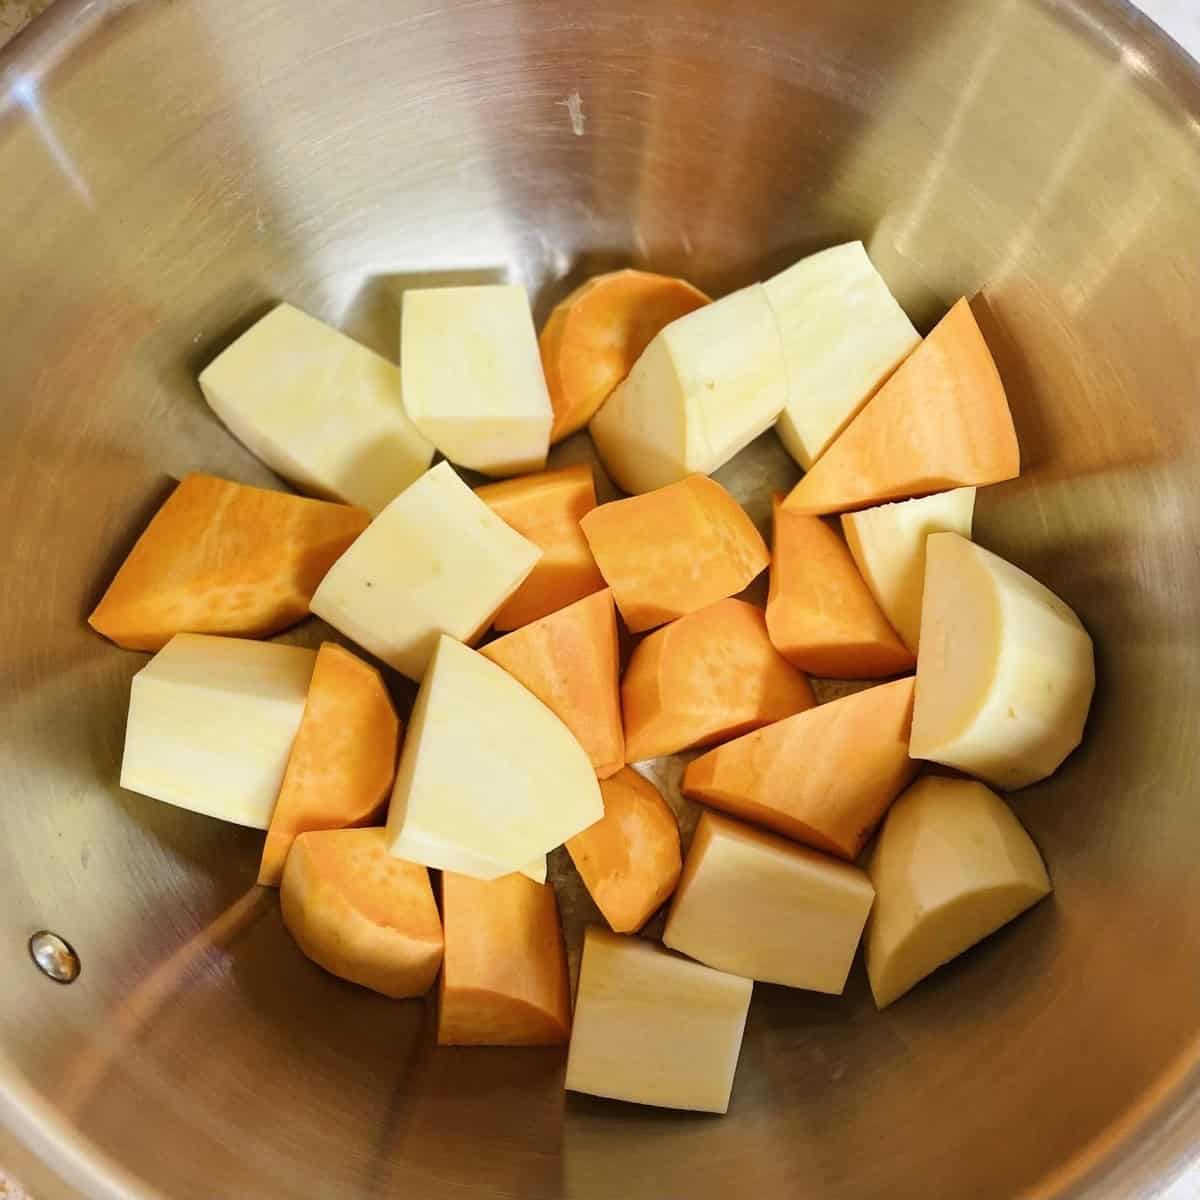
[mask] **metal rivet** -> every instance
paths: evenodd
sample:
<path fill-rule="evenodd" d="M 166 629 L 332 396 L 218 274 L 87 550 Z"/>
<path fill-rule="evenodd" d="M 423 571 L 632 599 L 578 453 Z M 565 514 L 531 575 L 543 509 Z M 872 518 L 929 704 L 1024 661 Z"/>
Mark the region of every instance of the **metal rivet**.
<path fill-rule="evenodd" d="M 81 968 L 79 957 L 69 943 L 53 932 L 42 930 L 31 936 L 29 943 L 29 951 L 34 962 L 47 977 L 56 982 L 66 984 L 72 983 L 78 976 Z"/>

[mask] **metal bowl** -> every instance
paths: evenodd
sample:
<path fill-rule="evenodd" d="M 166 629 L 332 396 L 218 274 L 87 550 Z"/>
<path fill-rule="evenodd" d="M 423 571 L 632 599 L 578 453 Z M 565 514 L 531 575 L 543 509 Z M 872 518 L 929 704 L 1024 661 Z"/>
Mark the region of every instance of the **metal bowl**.
<path fill-rule="evenodd" d="M 606 0 L 328 0 L 300 5 L 279 0 L 63 0 L 0 58 L 0 616 L 3 720 L 0 724 L 0 1115 L 12 1133 L 7 1159 L 36 1178 L 39 1200 L 69 1195 L 192 1198 L 752 1197 L 836 1200 L 1119 1200 L 1200 1195 L 1200 819 L 1197 814 L 1200 552 L 1200 83 L 1195 66 L 1147 22 L 1110 0 Z M 561 1053 L 431 1049 L 426 1006 L 388 1001 L 327 976 L 300 957 L 281 927 L 274 895 L 253 887 L 260 837 L 117 789 L 128 679 L 145 660 L 92 636 L 82 620 L 172 477 L 194 469 L 271 482 L 204 407 L 195 371 L 274 300 L 284 296 L 395 354 L 398 293 L 412 280 L 511 277 L 528 283 L 541 313 L 585 273 L 614 263 L 646 263 L 720 292 L 850 237 L 861 237 L 911 313 L 926 326 L 959 294 L 971 294 L 1010 391 L 1026 468 L 980 502 L 980 538 L 1043 578 L 1081 613 L 1098 642 L 1101 685 L 1086 746 L 1055 778 L 1014 798 L 1055 874 L 1055 897 L 880 1015 L 858 967 L 843 998 L 758 987 L 729 1116 L 704 1119 L 563 1095 Z M 68 940 L 83 969 L 68 987 L 47 978 L 27 949 L 39 929 Z M 788 465 L 769 434 L 728 477 L 747 496 Z M 573 933 L 595 914 L 557 862 Z"/>

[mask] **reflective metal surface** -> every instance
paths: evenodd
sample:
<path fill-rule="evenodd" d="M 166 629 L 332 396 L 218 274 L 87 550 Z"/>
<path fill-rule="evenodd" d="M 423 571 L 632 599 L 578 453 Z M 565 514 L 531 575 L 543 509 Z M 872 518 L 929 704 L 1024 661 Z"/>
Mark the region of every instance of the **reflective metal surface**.
<path fill-rule="evenodd" d="M 1200 1176 L 1183 1174 L 1200 1146 L 1200 825 L 1196 805 L 1200 476 L 1200 86 L 1194 69 L 1143 21 L 1107 0 L 672 0 L 440 0 L 60 2 L 0 57 L 0 665 L 0 970 L 0 1118 L 66 1182 L 39 1181 L 41 1200 L 57 1196 L 547 1198 L 754 1196 L 846 1200 L 1196 1197 Z M 283 933 L 274 896 L 253 888 L 260 837 L 117 790 L 127 682 L 142 661 L 91 636 L 82 619 L 168 484 L 188 469 L 265 482 L 270 476 L 215 423 L 194 385 L 195 370 L 273 301 L 284 296 L 394 354 L 398 293 L 410 279 L 512 276 L 535 290 L 541 314 L 587 271 L 632 260 L 728 290 L 829 242 L 861 235 L 914 317 L 926 325 L 960 293 L 971 293 L 1010 390 L 1027 468 L 1022 478 L 980 498 L 981 539 L 1035 572 L 1077 608 L 1097 639 L 1102 684 L 1086 747 L 1056 778 L 1016 799 L 1055 875 L 1055 898 L 879 1016 L 858 967 L 841 999 L 758 987 L 730 1116 L 709 1120 L 563 1096 L 558 1052 L 431 1051 L 428 1011 L 344 985 L 305 963 Z M 28 939 L 42 928 L 68 938 L 87 967 L 71 987 L 54 986 L 29 960 Z M 748 491 L 787 463 L 769 436 L 729 478 Z M 557 861 L 573 933 L 595 913 Z"/>

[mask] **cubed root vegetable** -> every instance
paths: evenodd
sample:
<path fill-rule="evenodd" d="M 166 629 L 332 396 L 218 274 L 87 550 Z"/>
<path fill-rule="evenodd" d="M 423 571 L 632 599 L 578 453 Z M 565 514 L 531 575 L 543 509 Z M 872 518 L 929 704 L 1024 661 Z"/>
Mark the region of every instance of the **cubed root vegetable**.
<path fill-rule="evenodd" d="M 807 678 L 787 662 L 771 644 L 762 610 L 747 602 L 729 598 L 675 621 L 644 638 L 633 651 L 621 688 L 628 760 L 640 761 L 718 742 L 811 708 L 816 702 Z"/>
<path fill-rule="evenodd" d="M 396 365 L 325 324 L 287 304 L 280 304 L 238 339 L 203 371 L 198 382 L 209 405 L 239 440 L 273 470 L 305 493 L 363 506 L 375 515 L 429 467 L 435 449 L 409 419 L 402 400 L 400 372 Z"/>
<path fill-rule="evenodd" d="M 606 588 L 482 647 L 481 654 L 504 669 L 552 711 L 574 735 L 590 759 L 598 777 L 606 778 L 624 766 L 625 751 L 619 690 L 619 652 L 616 614 L 611 592 Z"/>
<path fill-rule="evenodd" d="M 691 962 L 636 937 L 619 936 L 592 926 L 586 932 L 566 1077 L 567 1090 L 654 1106 L 718 1113 L 727 1112 L 753 986 L 752 981 Z"/>
<path fill-rule="evenodd" d="M 631 768 L 625 768 L 601 783 L 605 817 L 566 842 L 567 850 L 588 891 L 610 927 L 618 933 L 637 931 L 673 893 L 681 872 L 680 834 L 675 816 L 655 786 Z"/>
<path fill-rule="evenodd" d="M 541 550 L 543 555 L 525 581 L 496 614 L 493 623 L 497 630 L 509 632 L 556 611 L 606 586 L 578 523 L 597 504 L 591 465 L 581 464 L 479 487 L 475 492 L 495 514 Z"/>
<path fill-rule="evenodd" d="M 639 494 L 674 483 L 693 473 L 710 474 L 775 422 L 787 399 L 787 372 L 778 326 L 761 284 L 731 294 L 672 322 L 658 334 L 594 416 L 589 427 L 597 452 L 609 474 L 624 490 Z"/>
<path fill-rule="evenodd" d="M 498 665 L 451 638 L 442 637 L 418 694 L 402 751 L 388 816 L 388 832 L 394 854 L 426 865 L 487 879 L 520 869 L 604 816 L 594 768 L 577 740 L 554 713 Z"/>
<path fill-rule="evenodd" d="M 913 701 L 913 678 L 903 678 L 824 704 L 720 746 L 690 763 L 683 781 L 684 795 L 848 860 L 855 859 L 894 798 L 911 780 L 916 767 L 907 754 Z"/>
<path fill-rule="evenodd" d="M 198 474 L 187 475 L 151 520 L 88 620 L 95 630 L 128 650 L 158 651 L 179 632 L 266 638 L 307 617 L 313 593 L 330 567 L 366 527 L 370 516 L 364 509 L 303 498 Z"/>
<path fill-rule="evenodd" d="M 540 354 L 554 412 L 550 438 L 553 444 L 584 427 L 614 388 L 624 379 L 655 335 L 671 322 L 709 303 L 709 297 L 682 279 L 629 269 L 593 276 L 554 307 L 539 339 Z"/>
<path fill-rule="evenodd" d="M 842 539 L 819 517 L 790 512 L 781 506 L 778 496 L 774 502 L 774 534 L 766 626 L 773 644 L 792 664 L 819 676 L 844 679 L 880 678 L 912 670 L 916 656 L 907 649 L 878 607 Z"/>
<path fill-rule="evenodd" d="M 305 955 L 336 976 L 397 999 L 422 995 L 433 983 L 442 960 L 443 946 L 442 930 L 427 869 L 391 856 L 382 828 L 311 831 L 298 835 L 288 856 L 280 893 L 283 922 Z"/>
<path fill-rule="evenodd" d="M 1037 580 L 996 555 L 951 532 L 933 534 L 927 539 L 926 572 L 911 755 L 957 768 L 1006 790 L 1024 787 L 1052 774 L 1081 740 L 1095 685 L 1092 640 L 1071 608 Z"/>
<path fill-rule="evenodd" d="M 788 496 L 784 507 L 797 513 L 822 514 L 854 510 L 890 500 L 910 498 L 963 486 L 985 485 L 1011 479 L 1019 473 L 1019 449 L 1001 379 L 966 299 L 959 301 L 821 456 Z"/>
<path fill-rule="evenodd" d="M 486 882 L 447 872 L 442 876 L 442 906 L 445 936 L 445 956 L 440 988 L 437 1041 L 439 1045 L 554 1045 L 566 1042 L 571 1034 L 571 1011 L 566 963 L 554 890 L 516 873 Z"/>
<path fill-rule="evenodd" d="M 303 717 L 292 747 L 264 846 L 258 883 L 278 887 L 293 840 L 299 833 L 370 824 L 380 816 L 391 790 L 397 757 L 399 722 L 380 672 L 335 643 L 324 643 L 319 649 L 309 687 Z"/>
<path fill-rule="evenodd" d="M 585 516 L 580 524 L 629 631 L 643 632 L 742 591 L 770 562 L 765 543 L 749 517 L 723 487 L 702 475 L 694 475 L 657 491 L 602 505 Z"/>
<path fill-rule="evenodd" d="M 539 357 L 535 330 L 525 289 L 513 284 L 407 290 L 403 296 L 401 362 L 405 405 L 415 425 L 451 462 L 489 475 L 505 476 L 540 470 L 545 464 L 553 413 Z"/>
<path fill-rule="evenodd" d="M 442 633 L 468 643 L 477 640 L 489 626 L 494 615 L 526 579 L 542 555 L 538 547 L 508 526 L 462 481 L 448 463 L 440 462 L 387 507 L 332 567 L 311 601 L 312 612 L 412 680 L 420 680 Z"/>
<path fill-rule="evenodd" d="M 919 780 L 893 804 L 866 867 L 878 895 L 866 937 L 866 963 L 873 995 L 879 1009 L 891 1004 L 935 970 L 1019 915 L 1050 892 L 1051 884 L 1037 848 L 1010 809 L 983 784 L 961 779 L 930 777 Z"/>
<path fill-rule="evenodd" d="M 809 256 L 766 282 L 764 288 L 780 327 L 788 370 L 789 399 L 776 428 L 785 446 L 799 464 L 807 470 L 882 383 L 921 340 L 870 260 L 861 242 L 851 242 Z"/>
<path fill-rule="evenodd" d="M 706 810 L 701 816 L 663 934 L 664 944 L 710 966 L 747 978 L 832 994 L 842 993 L 875 893 L 863 870 Z"/>
<path fill-rule="evenodd" d="M 913 653 L 918 649 L 923 598 L 927 537 L 933 533 L 950 531 L 971 538 L 976 491 L 975 487 L 965 487 L 917 499 L 885 505 L 843 515 L 841 521 L 848 546 L 863 578 L 887 618 Z"/>

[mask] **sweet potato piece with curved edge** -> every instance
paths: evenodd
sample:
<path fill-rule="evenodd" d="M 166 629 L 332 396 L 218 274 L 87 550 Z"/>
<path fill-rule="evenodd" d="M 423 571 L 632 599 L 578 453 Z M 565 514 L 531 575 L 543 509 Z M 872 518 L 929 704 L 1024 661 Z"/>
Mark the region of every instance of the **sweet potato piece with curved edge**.
<path fill-rule="evenodd" d="M 249 486 L 201 474 L 188 474 L 160 508 L 123 563 L 88 621 L 91 627 L 125 649 L 157 652 L 178 632 L 264 638 L 306 618 L 312 596 L 329 568 L 370 523 L 367 510 Z"/>
<path fill-rule="evenodd" d="M 266 838 L 258 880 L 261 885 L 279 886 L 293 839 L 302 832 L 368 825 L 379 815 L 388 798 L 395 771 L 400 724 L 380 672 L 335 643 L 323 643 L 318 652 L 301 723 L 295 739 Z"/>
<path fill-rule="evenodd" d="M 742 591 L 770 562 L 765 542 L 748 516 L 722 486 L 704 475 L 694 475 L 655 491 L 598 506 L 583 518 L 580 524 L 629 631 L 643 632 Z"/>
<path fill-rule="evenodd" d="M 895 372 L 795 486 L 784 503 L 786 510 L 811 514 L 837 513 L 965 486 L 981 486 L 1013 478 L 1019 474 L 1019 448 L 1002 381 L 967 300 L 961 299 Z"/>
<path fill-rule="evenodd" d="M 709 298 L 685 280 L 632 269 L 625 269 L 591 277 L 559 303 L 551 313 L 539 338 L 539 349 L 554 412 L 550 437 L 552 445 L 583 428 L 615 387 L 626 377 L 636 361 L 659 331 L 674 320 L 711 302 Z"/>
<path fill-rule="evenodd" d="M 686 769 L 682 791 L 688 797 L 848 860 L 855 859 L 893 800 L 912 778 L 918 766 L 907 756 L 912 714 L 914 681 L 911 677 L 874 687 L 803 712 L 728 743 L 693 761 Z"/>
<path fill-rule="evenodd" d="M 496 614 L 492 625 L 501 632 L 517 629 L 604 588 L 605 584 L 578 522 L 597 505 L 592 467 L 586 463 L 478 487 L 476 493 L 504 522 L 542 550 L 542 556 L 521 586 Z"/>
<path fill-rule="evenodd" d="M 555 1045 L 565 1043 L 570 1036 L 571 1012 L 566 962 L 554 889 L 515 872 L 487 882 L 445 871 L 442 877 L 442 906 L 445 936 L 445 955 L 440 987 L 437 1041 L 439 1045 Z"/>
<path fill-rule="evenodd" d="M 770 641 L 763 613 L 754 604 L 727 598 L 653 632 L 636 647 L 628 665 L 622 687 L 627 759 L 635 761 L 671 754 L 731 738 L 813 707 L 817 703 L 806 677 L 782 657 Z"/>
<path fill-rule="evenodd" d="M 607 588 L 484 646 L 479 652 L 503 668 L 551 710 L 576 737 L 602 780 L 624 766 L 625 751 L 619 690 L 619 654 L 617 621 L 611 593 Z"/>
<path fill-rule="evenodd" d="M 766 623 L 772 643 L 791 663 L 818 676 L 842 679 L 879 678 L 913 670 L 916 660 L 884 616 L 860 574 L 844 541 L 821 518 L 787 511 L 774 499 L 774 531 Z"/>
<path fill-rule="evenodd" d="M 617 933 L 636 932 L 672 894 L 678 882 L 682 866 L 679 828 L 675 817 L 656 786 L 628 766 L 600 784 L 606 813 L 603 818 L 564 844 L 591 897 L 612 929 Z"/>
<path fill-rule="evenodd" d="M 309 831 L 298 835 L 287 859 L 280 894 L 283 922 L 305 955 L 333 974 L 396 999 L 423 995 L 433 983 L 444 955 L 442 930 L 427 868 L 391 856 L 382 828 Z"/>

